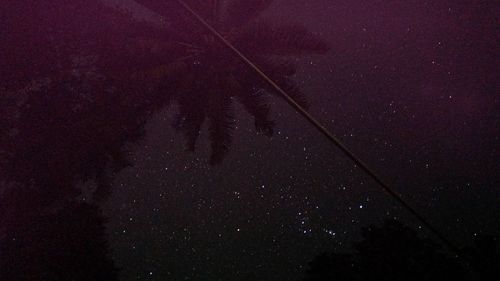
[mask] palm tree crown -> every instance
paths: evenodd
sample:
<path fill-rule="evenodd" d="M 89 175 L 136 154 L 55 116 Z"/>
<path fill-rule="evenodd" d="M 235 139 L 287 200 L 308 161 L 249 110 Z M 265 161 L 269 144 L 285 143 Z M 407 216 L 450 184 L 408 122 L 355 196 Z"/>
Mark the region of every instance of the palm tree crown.
<path fill-rule="evenodd" d="M 234 99 L 238 101 L 254 117 L 256 131 L 270 137 L 273 132 L 274 123 L 270 120 L 267 93 L 275 92 L 254 73 L 237 57 L 228 52 L 218 39 L 211 35 L 188 14 L 183 14 L 180 6 L 155 6 L 157 1 L 139 1 L 148 6 L 163 10 L 166 17 L 172 20 L 172 25 L 175 29 L 169 39 L 172 44 L 177 46 L 174 50 L 176 75 L 170 75 L 168 81 L 169 95 L 178 103 L 179 109 L 173 125 L 176 130 L 182 132 L 186 138 L 186 149 L 191 151 L 195 149 L 196 141 L 203 123 L 207 120 L 212 152 L 210 162 L 216 164 L 222 161 L 230 146 L 235 125 L 235 116 L 233 110 Z M 198 1 L 185 1 L 190 5 L 228 40 L 249 57 L 301 105 L 307 107 L 306 99 L 291 77 L 297 71 L 291 56 L 322 53 L 329 49 L 325 43 L 303 27 L 296 25 L 277 26 L 258 20 L 258 16 L 272 4 L 273 0 L 240 0 Z"/>

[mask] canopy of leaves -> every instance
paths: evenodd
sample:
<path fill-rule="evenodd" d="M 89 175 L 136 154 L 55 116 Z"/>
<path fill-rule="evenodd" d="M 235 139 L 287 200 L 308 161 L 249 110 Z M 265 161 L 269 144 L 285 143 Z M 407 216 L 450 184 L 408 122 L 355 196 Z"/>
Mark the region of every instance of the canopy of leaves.
<path fill-rule="evenodd" d="M 201 127 L 207 119 L 209 126 L 209 131 L 212 149 L 211 164 L 219 163 L 227 152 L 232 140 L 236 117 L 233 111 L 233 104 L 236 99 L 254 118 L 257 132 L 270 136 L 273 131 L 274 123 L 270 118 L 270 110 L 266 92 L 275 95 L 275 91 L 216 38 L 179 5 L 174 1 L 165 2 L 150 0 L 137 1 L 158 11 L 167 18 L 172 19 L 172 43 L 177 44 L 182 55 L 174 59 L 183 73 L 178 80 L 169 80 L 169 93 L 180 107 L 173 127 L 185 135 L 187 150 L 194 150 Z M 296 55 L 324 53 L 328 50 L 327 44 L 316 36 L 302 27 L 295 25 L 277 26 L 258 19 L 260 15 L 274 2 L 269 0 L 247 0 L 193 1 L 184 1 L 220 32 L 223 36 L 252 60 L 268 75 L 282 87 L 302 106 L 308 107 L 305 97 L 291 77 L 295 73 L 296 67 L 293 62 Z"/>

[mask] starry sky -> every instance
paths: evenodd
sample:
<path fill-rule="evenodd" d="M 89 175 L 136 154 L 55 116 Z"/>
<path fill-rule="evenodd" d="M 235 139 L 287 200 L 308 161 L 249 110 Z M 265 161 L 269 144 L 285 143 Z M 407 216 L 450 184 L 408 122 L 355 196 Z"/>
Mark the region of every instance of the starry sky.
<path fill-rule="evenodd" d="M 294 79 L 300 83 L 311 104 L 310 112 L 385 179 L 406 200 L 452 241 L 466 246 L 477 233 L 499 234 L 499 154 L 499 109 L 496 44 L 498 7 L 483 1 L 328 1 L 279 0 L 263 16 L 277 23 L 299 22 L 326 40 L 332 49 L 326 54 L 296 58 L 300 68 Z M 172 109 L 164 109 L 149 121 L 145 138 L 130 147 L 133 166 L 117 174 L 113 182 L 114 192 L 104 208 L 109 219 L 108 230 L 113 255 L 125 280 L 294 280 L 303 273 L 308 261 L 322 251 L 348 249 L 349 242 L 358 238 L 360 227 L 394 217 L 428 235 L 425 229 L 378 186 L 282 100 L 273 99 L 272 114 L 278 126 L 272 139 L 255 134 L 251 118 L 238 107 L 238 127 L 230 153 L 222 164 L 214 167 L 208 164 L 209 146 L 206 129 L 202 131 L 199 147 L 195 153 L 184 153 L 182 137 L 168 129 L 172 121 Z"/>
<path fill-rule="evenodd" d="M 488 1 L 441 0 L 437 1 L 299 0 L 277 0 L 260 16 L 275 24 L 300 24 L 327 42 L 330 48 L 328 53 L 294 57 L 299 69 L 293 77 L 307 96 L 311 113 L 448 239 L 461 246 L 469 246 L 478 234 L 500 235 L 500 154 L 499 150 L 500 114 L 498 87 L 498 23 L 499 7 Z M 264 281 L 299 280 L 314 257 L 325 251 L 349 251 L 351 242 L 360 238 L 360 228 L 381 223 L 386 219 L 397 219 L 415 229 L 424 237 L 436 238 L 318 131 L 281 99 L 274 97 L 270 99 L 272 119 L 277 123 L 271 138 L 255 133 L 254 121 L 241 105 L 236 105 L 237 124 L 231 149 L 220 165 L 209 165 L 210 145 L 208 128 L 203 127 L 195 152 L 185 152 L 183 136 L 171 128 L 177 108 L 169 107 L 156 111 L 146 122 L 144 136 L 125 145 L 131 166 L 117 171 L 111 178 L 111 194 L 100 206 L 106 220 L 105 229 L 112 258 L 119 270 L 120 280 L 260 280 Z M 109 6 L 118 5 L 138 19 L 147 21 L 167 31 L 171 28 L 168 17 L 129 0 L 102 0 Z M 0 217 L 0 243 L 6 236 L 1 231 L 18 228 L 17 223 L 31 223 L 30 216 L 18 217 L 28 203 L 17 204 L 26 194 L 36 197 L 29 188 L 12 200 L 4 196 L 5 185 L 0 193 L 1 202 L 11 202 L 16 211 Z M 84 201 L 94 187 L 92 182 L 83 182 L 79 200 Z M 20 163 L 38 171 L 52 171 L 48 168 L 30 167 L 29 161 L 21 159 Z M 61 149 L 47 148 L 48 152 L 68 153 L 70 145 Z M 63 159 L 53 165 L 66 166 Z M 57 142 L 65 139 L 54 133 Z M 55 179 L 66 179 L 55 172 Z M 37 210 L 30 210 L 34 218 Z"/>

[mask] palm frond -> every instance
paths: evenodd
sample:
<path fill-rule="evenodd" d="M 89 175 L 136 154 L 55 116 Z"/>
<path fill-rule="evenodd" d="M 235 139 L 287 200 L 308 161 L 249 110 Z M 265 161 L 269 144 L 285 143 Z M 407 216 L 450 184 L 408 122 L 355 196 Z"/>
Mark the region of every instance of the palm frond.
<path fill-rule="evenodd" d="M 289 60 L 270 57 L 266 56 L 267 57 L 258 56 L 255 60 L 261 69 L 287 93 L 296 102 L 303 107 L 307 109 L 309 104 L 305 95 L 295 81 L 289 77 L 296 73 L 296 65 Z M 272 86 L 270 86 L 267 82 L 263 81 L 256 76 L 252 76 L 255 78 L 249 80 L 254 86 L 265 90 L 270 93 L 275 94 L 281 97 Z M 249 77 L 247 73 L 246 77 Z"/>
<path fill-rule="evenodd" d="M 295 63 L 290 59 L 281 57 L 271 56 L 267 56 L 265 57 L 258 57 L 254 59 L 263 70 L 267 73 L 275 73 L 284 76 L 291 76 L 297 73 L 297 67 Z"/>
<path fill-rule="evenodd" d="M 276 76 L 272 78 L 291 98 L 305 109 L 309 109 L 309 104 L 305 95 L 295 81 L 288 77 L 284 76 Z M 277 93 L 274 88 L 267 84 L 263 87 L 271 93 L 277 95 L 282 98 L 282 96 Z"/>
<path fill-rule="evenodd" d="M 235 118 L 232 103 L 232 99 L 227 93 L 215 93 L 210 101 L 210 102 L 207 114 L 209 121 L 209 137 L 211 144 L 211 149 L 210 164 L 215 165 L 221 162 L 227 153 L 232 142 L 233 134 L 235 127 Z"/>
<path fill-rule="evenodd" d="M 273 0 L 219 0 L 219 19 L 228 29 L 233 28 L 237 28 L 242 26 L 248 23 L 256 18 L 265 10 L 272 4 Z"/>
<path fill-rule="evenodd" d="M 202 97 L 203 93 L 191 91 L 186 93 L 178 100 L 179 104 L 179 111 L 174 120 L 173 126 L 175 130 L 182 132 L 186 140 L 185 149 L 188 151 L 194 151 L 197 139 L 198 139 L 201 127 L 205 119 L 205 106 L 206 99 Z"/>
<path fill-rule="evenodd" d="M 270 137 L 273 133 L 275 123 L 269 118 L 270 109 L 269 102 L 264 91 L 257 88 L 244 80 L 238 81 L 232 74 L 228 79 L 232 92 L 237 93 L 236 97 L 246 110 L 254 118 L 255 128 L 257 132 Z"/>
<path fill-rule="evenodd" d="M 234 45 L 249 53 L 257 53 L 263 55 L 276 55 L 285 56 L 311 54 L 322 54 L 329 50 L 327 43 L 303 27 L 298 25 L 275 26 L 265 23 L 260 23 L 250 26 L 244 29 L 235 40 Z"/>
<path fill-rule="evenodd" d="M 259 134 L 260 133 L 269 137 L 273 134 L 275 125 L 274 121 L 270 120 L 270 107 L 264 91 L 253 88 L 247 91 L 243 91 L 238 97 L 241 103 L 250 114 L 254 117 L 254 122 L 255 128 Z"/>

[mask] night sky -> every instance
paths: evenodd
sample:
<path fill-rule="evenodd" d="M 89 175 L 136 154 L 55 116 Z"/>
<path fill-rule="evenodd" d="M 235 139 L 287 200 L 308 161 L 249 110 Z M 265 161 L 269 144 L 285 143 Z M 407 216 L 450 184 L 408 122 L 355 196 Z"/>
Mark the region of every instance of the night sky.
<path fill-rule="evenodd" d="M 299 23 L 329 43 L 330 49 L 327 54 L 296 57 L 299 70 L 292 78 L 299 83 L 310 104 L 309 111 L 382 177 L 412 206 L 454 243 L 466 246 L 479 234 L 500 235 L 500 164 L 499 160 L 500 112 L 498 90 L 498 5 L 485 1 L 452 1 L 278 0 L 261 16 L 275 23 Z M 236 108 L 237 125 L 232 146 L 221 164 L 209 165 L 210 147 L 206 126 L 202 129 L 196 152 L 185 152 L 183 137 L 171 129 L 175 107 L 162 108 L 148 120 L 144 137 L 127 145 L 132 166 L 117 172 L 112 179 L 112 195 L 102 206 L 107 221 L 106 229 L 113 259 L 120 270 L 120 280 L 298 280 L 313 257 L 327 250 L 349 250 L 350 242 L 359 238 L 360 227 L 381 223 L 384 219 L 395 218 L 418 230 L 421 235 L 433 237 L 423 226 L 286 103 L 277 97 L 271 100 L 271 113 L 276 125 L 272 138 L 256 134 L 252 119 L 239 104 Z"/>
<path fill-rule="evenodd" d="M 300 70 L 295 79 L 300 82 L 312 105 L 310 110 L 349 147 L 385 178 L 410 203 L 452 240 L 469 244 L 473 235 L 483 232 L 498 234 L 500 204 L 498 148 L 499 110 L 494 47 L 496 41 L 494 8 L 479 3 L 459 4 L 454 1 L 415 1 L 393 2 L 371 1 L 277 1 L 265 15 L 277 22 L 300 22 L 329 41 L 332 49 L 327 55 L 299 58 Z M 202 137 L 201 149 L 189 155 L 182 151 L 182 139 L 167 128 L 172 120 L 167 109 L 149 123 L 146 138 L 133 148 L 134 167 L 121 172 L 114 181 L 115 193 L 106 208 L 110 217 L 109 231 L 116 259 L 128 281 L 140 277 L 146 280 L 161 280 L 167 275 L 178 281 L 184 276 L 189 280 L 290 280 L 297 276 L 312 257 L 322 251 L 343 248 L 346 242 L 357 238 L 359 227 L 396 217 L 411 225 L 420 226 L 414 219 L 303 119 L 280 100 L 274 100 L 272 110 L 278 125 L 273 139 L 255 135 L 250 118 L 241 110 L 234 144 L 227 159 L 219 166 L 209 167 L 206 138 Z"/>

